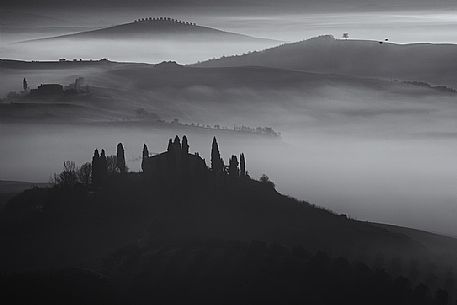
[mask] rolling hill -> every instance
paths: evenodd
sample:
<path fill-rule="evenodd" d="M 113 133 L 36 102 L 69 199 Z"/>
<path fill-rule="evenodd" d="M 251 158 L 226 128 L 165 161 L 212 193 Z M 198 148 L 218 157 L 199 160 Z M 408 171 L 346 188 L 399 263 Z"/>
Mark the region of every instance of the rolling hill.
<path fill-rule="evenodd" d="M 185 38 L 194 41 L 199 41 L 206 42 L 212 40 L 231 42 L 239 42 L 262 43 L 272 44 L 280 42 L 274 40 L 262 38 L 258 38 L 236 33 L 228 32 L 208 27 L 198 25 L 193 23 L 177 20 L 167 17 L 160 17 L 158 18 L 143 18 L 132 22 L 114 26 L 95 30 L 53 37 L 33 40 L 26 42 L 43 41 L 47 41 L 61 39 L 109 39 L 113 40 L 124 39 L 170 39 Z"/>
<path fill-rule="evenodd" d="M 410 238 L 410 234 L 428 235 L 413 230 L 401 232 L 378 225 L 352 219 L 278 193 L 271 182 L 252 180 L 247 176 L 219 173 L 205 167 L 202 172 L 195 167 L 176 166 L 190 159 L 173 159 L 174 151 L 169 148 L 157 161 L 163 164 L 151 172 L 116 174 L 107 175 L 101 185 L 58 184 L 54 187 L 28 190 L 13 198 L 0 213 L 0 241 L 4 247 L 0 255 L 0 284 L 5 293 L 21 300 L 30 299 L 30 294 L 21 294 L 21 289 L 37 289 L 32 298 L 50 300 L 68 298 L 86 304 L 101 296 L 103 304 L 146 304 L 156 299 L 168 304 L 181 304 L 184 299 L 206 304 L 227 294 L 224 304 L 247 304 L 251 298 L 267 304 L 276 304 L 278 300 L 314 300 L 313 304 L 334 304 L 334 300 L 350 300 L 354 304 L 365 304 L 367 298 L 374 298 L 373 304 L 405 304 L 397 298 L 419 300 L 424 304 L 447 304 L 433 302 L 442 294 L 448 299 L 455 284 L 445 286 L 443 271 L 455 264 L 454 248 L 445 261 L 439 258 L 422 238 Z M 435 282 L 421 284 L 426 280 L 430 262 L 434 263 Z M 456 240 L 448 238 L 445 242 L 454 247 Z M 405 268 L 407 263 L 413 266 L 414 274 Z M 330 292 L 338 292 L 336 296 L 328 297 Z M 349 282 L 352 289 L 342 287 Z M 444 285 L 449 292 L 440 290 Z M 187 153 L 187 157 L 200 158 Z"/>
<path fill-rule="evenodd" d="M 421 81 L 457 87 L 457 45 L 451 44 L 431 44 L 427 43 L 405 44 L 396 44 L 379 41 L 357 40 L 347 39 L 349 40 L 336 39 L 328 35 L 309 39 L 299 42 L 287 44 L 257 52 L 242 55 L 210 60 L 196 64 L 197 67 L 261 66 L 321 73 L 330 73 L 364 77 Z"/>
<path fill-rule="evenodd" d="M 334 114 L 341 113 L 345 118 L 350 117 L 387 115 L 392 113 L 405 114 L 412 112 L 418 115 L 427 113 L 428 109 L 419 109 L 407 101 L 414 99 L 439 99 L 446 102 L 453 99 L 456 93 L 450 88 L 431 86 L 425 83 L 411 83 L 358 77 L 349 75 L 316 73 L 278 68 L 254 66 L 223 67 L 211 68 L 179 65 L 173 62 L 166 62 L 155 65 L 101 61 L 29 62 L 2 60 L 0 64 L 0 72 L 3 78 L 5 87 L 16 88 L 21 84 L 24 77 L 32 84 L 48 83 L 52 82 L 64 84 L 73 82 L 76 76 L 82 76 L 91 88 L 89 97 L 60 98 L 56 100 L 45 100 L 47 104 L 37 105 L 43 100 L 22 98 L 18 104 L 2 104 L 2 121 L 14 121 L 16 114 L 23 118 L 38 111 L 48 114 L 48 119 L 58 120 L 64 112 L 65 104 L 71 104 L 74 109 L 99 109 L 92 114 L 106 114 L 106 118 L 117 119 L 135 118 L 138 109 L 142 109 L 166 119 L 178 118 L 193 121 L 205 121 L 222 122 L 230 117 L 241 117 L 243 121 L 253 121 L 260 125 L 279 118 L 271 117 L 280 109 L 289 113 L 300 121 L 307 117 L 316 115 L 321 122 L 328 114 L 330 109 L 334 109 Z M 332 104 L 325 108 L 329 99 L 338 97 L 342 106 L 348 99 L 352 104 L 351 109 Z M 381 94 L 390 102 L 383 106 L 376 101 Z M 432 108 L 447 107 L 447 104 L 434 103 Z M 79 111 L 75 111 L 72 121 L 77 120 Z M 200 110 L 202 106 L 208 110 L 204 115 Z M 81 112 L 80 118 L 88 117 L 85 112 Z M 327 123 L 335 124 L 335 117 Z M 343 97 L 337 92 L 345 92 Z M 254 110 L 258 106 L 262 111 Z"/>

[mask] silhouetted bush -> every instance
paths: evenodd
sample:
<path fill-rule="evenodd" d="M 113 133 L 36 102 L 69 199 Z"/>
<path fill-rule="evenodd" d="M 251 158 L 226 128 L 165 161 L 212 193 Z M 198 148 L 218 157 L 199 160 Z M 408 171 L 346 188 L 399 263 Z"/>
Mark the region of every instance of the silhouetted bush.
<path fill-rule="evenodd" d="M 275 184 L 271 181 L 267 175 L 264 174 L 260 177 L 259 181 L 264 184 L 269 186 L 270 187 L 275 188 Z"/>

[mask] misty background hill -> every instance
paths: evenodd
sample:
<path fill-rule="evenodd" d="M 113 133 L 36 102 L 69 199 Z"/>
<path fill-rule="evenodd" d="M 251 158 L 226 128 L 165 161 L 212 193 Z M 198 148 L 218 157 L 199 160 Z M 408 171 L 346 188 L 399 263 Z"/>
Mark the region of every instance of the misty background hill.
<path fill-rule="evenodd" d="M 336 39 L 331 36 L 322 36 L 295 43 L 286 44 L 262 51 L 238 56 L 225 57 L 196 64 L 201 67 L 221 67 L 253 65 L 322 73 L 331 73 L 365 77 L 424 81 L 440 85 L 457 86 L 457 76 L 455 72 L 457 67 L 457 45 L 451 44 L 427 44 L 423 43 L 411 44 L 396 44 L 383 41 L 374 41 L 346 39 Z"/>
<path fill-rule="evenodd" d="M 325 111 L 325 99 L 333 97 L 340 90 L 351 88 L 350 93 L 345 99 L 359 100 L 362 95 L 366 97 L 360 107 L 349 109 L 338 107 L 334 110 L 345 116 L 381 115 L 389 113 L 394 110 L 384 109 L 378 105 L 372 107 L 367 101 L 381 94 L 389 99 L 438 98 L 445 100 L 452 99 L 455 93 L 451 88 L 435 87 L 425 83 L 410 83 L 359 77 L 347 75 L 309 72 L 281 68 L 254 66 L 240 66 L 215 68 L 178 65 L 174 62 L 166 62 L 155 65 L 101 61 L 28 62 L 4 60 L 0 61 L 0 72 L 4 77 L 4 90 L 8 88 L 13 90 L 21 84 L 23 77 L 27 78 L 32 88 L 42 83 L 57 83 L 66 84 L 74 81 L 76 77 L 82 76 L 91 88 L 89 95 L 40 99 L 23 97 L 12 104 L 3 104 L 3 119 L 13 123 L 16 116 L 10 111 L 18 110 L 18 114 L 26 117 L 44 106 L 43 113 L 59 118 L 59 110 L 52 111 L 49 107 L 63 107 L 67 104 L 75 122 L 79 115 L 82 120 L 90 115 L 91 109 L 101 111 L 93 111 L 95 121 L 118 120 L 135 120 L 139 109 L 168 120 L 175 118 L 193 122 L 205 121 L 214 124 L 232 124 L 237 121 L 250 121 L 260 125 L 270 122 L 280 129 L 285 126 L 274 115 L 275 111 L 281 111 L 290 115 L 289 119 L 304 121 L 310 116 L 320 116 L 320 112 Z M 410 108 L 409 103 L 401 103 L 395 102 L 394 109 L 407 112 Z M 322 99 L 319 103 L 311 102 L 313 99 Z M 202 114 L 201 107 L 205 107 L 208 111 Z M 232 122 L 226 120 L 228 114 Z M 285 100 L 282 93 L 289 97 Z M 261 107 L 261 111 L 252 108 Z M 335 118 L 329 118 L 335 124 Z M 4 98 L 8 91 L 3 91 Z M 325 116 L 318 119 L 325 121 Z"/>
<path fill-rule="evenodd" d="M 146 18 L 146 20 L 136 20 L 132 22 L 110 27 L 89 31 L 30 41 L 28 42 L 58 39 L 132 39 L 140 38 L 143 39 L 179 39 L 179 38 L 205 41 L 214 40 L 240 42 L 249 42 L 266 43 L 270 44 L 279 42 L 274 40 L 268 39 L 251 37 L 247 35 L 227 32 L 212 28 L 198 25 L 188 22 L 172 19 L 168 17 L 155 17 L 154 19 Z"/>

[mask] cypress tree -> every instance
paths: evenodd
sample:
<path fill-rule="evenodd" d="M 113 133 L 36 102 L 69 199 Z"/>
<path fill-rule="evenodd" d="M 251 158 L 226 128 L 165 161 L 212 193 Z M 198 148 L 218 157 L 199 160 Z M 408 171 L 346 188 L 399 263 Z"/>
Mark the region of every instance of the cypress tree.
<path fill-rule="evenodd" d="M 238 177 L 239 175 L 239 171 L 238 166 L 239 164 L 236 156 L 235 155 L 231 155 L 233 156 L 229 159 L 229 176 L 232 177 Z"/>
<path fill-rule="evenodd" d="M 221 173 L 223 170 L 223 162 L 220 156 L 220 154 L 217 141 L 215 137 L 213 137 L 212 147 L 211 154 L 211 168 L 213 172 L 217 173 Z"/>
<path fill-rule="evenodd" d="M 124 149 L 122 143 L 119 143 L 117 146 L 116 165 L 120 173 L 125 173 L 126 171 L 126 166 L 125 162 Z"/>
<path fill-rule="evenodd" d="M 108 171 L 107 164 L 107 160 L 104 149 L 102 149 L 101 152 L 99 166 L 100 182 L 103 182 L 107 175 Z"/>
<path fill-rule="evenodd" d="M 172 140 L 170 137 L 168 144 L 167 151 L 171 153 L 173 150 L 173 145 Z"/>
<path fill-rule="evenodd" d="M 187 155 L 189 152 L 189 147 L 187 139 L 188 138 L 184 135 L 182 139 L 182 151 L 184 155 Z"/>
<path fill-rule="evenodd" d="M 92 167 L 91 178 L 92 182 L 94 185 L 98 185 L 100 182 L 100 173 L 99 169 L 100 157 L 98 150 L 99 149 L 95 149 L 94 154 L 92 160 Z"/>
<path fill-rule="evenodd" d="M 28 90 L 28 84 L 26 78 L 24 78 L 23 81 L 23 90 L 26 91 Z"/>
<path fill-rule="evenodd" d="M 173 143 L 174 149 L 176 153 L 180 152 L 181 150 L 181 145 L 180 138 L 176 135 Z"/>
<path fill-rule="evenodd" d="M 246 176 L 245 158 L 244 153 L 243 152 L 242 154 L 241 152 L 240 159 L 240 176 L 244 177 L 245 176 Z"/>
<path fill-rule="evenodd" d="M 149 157 L 149 152 L 147 147 L 145 143 L 143 149 L 143 154 L 141 167 L 144 173 L 145 170 L 145 167 L 146 161 Z"/>

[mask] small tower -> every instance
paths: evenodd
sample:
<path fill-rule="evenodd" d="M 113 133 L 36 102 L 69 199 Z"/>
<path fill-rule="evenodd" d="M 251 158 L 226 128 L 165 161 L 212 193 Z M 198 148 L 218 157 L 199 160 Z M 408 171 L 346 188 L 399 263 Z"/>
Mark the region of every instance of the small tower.
<path fill-rule="evenodd" d="M 27 92 L 28 90 L 28 84 L 26 78 L 24 78 L 23 81 L 23 88 L 24 92 Z"/>

